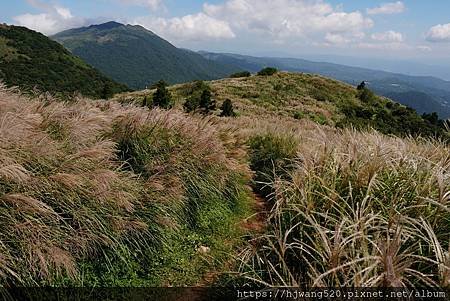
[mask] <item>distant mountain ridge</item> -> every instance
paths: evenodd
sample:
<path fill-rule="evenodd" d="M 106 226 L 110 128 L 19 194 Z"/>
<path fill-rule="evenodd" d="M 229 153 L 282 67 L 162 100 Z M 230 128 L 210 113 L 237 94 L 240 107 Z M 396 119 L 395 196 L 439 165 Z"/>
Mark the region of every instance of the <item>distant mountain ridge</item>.
<path fill-rule="evenodd" d="M 291 58 L 283 58 L 255 57 L 235 54 L 223 53 L 214 53 L 202 51 L 200 53 L 206 58 L 238 68 L 245 69 L 252 72 L 255 72 L 266 66 L 273 66 L 286 71 L 313 73 L 337 79 L 348 83 L 354 85 L 358 84 L 362 81 L 366 81 L 371 89 L 377 93 L 409 106 L 415 109 L 420 113 L 425 113 L 437 112 L 441 118 L 450 118 L 450 82 L 437 78 L 428 76 L 413 76 L 348 66 L 324 62 L 315 62 L 301 59 Z"/>
<path fill-rule="evenodd" d="M 240 69 L 206 59 L 201 55 L 195 52 L 178 48 L 141 26 L 135 25 L 125 25 L 114 21 L 82 28 L 71 29 L 57 34 L 51 37 L 60 43 L 72 52 L 97 68 L 115 80 L 136 89 L 142 89 L 162 79 L 170 83 L 181 83 L 198 79 L 209 80 L 221 78 Z"/>
<path fill-rule="evenodd" d="M 19 86 L 23 91 L 35 89 L 45 92 L 69 94 L 78 92 L 86 96 L 97 98 L 104 98 L 109 97 L 116 93 L 130 90 L 125 85 L 114 82 L 87 64 L 79 58 L 73 55 L 58 43 L 39 33 L 23 27 L 0 25 L 0 79 L 8 86 Z"/>

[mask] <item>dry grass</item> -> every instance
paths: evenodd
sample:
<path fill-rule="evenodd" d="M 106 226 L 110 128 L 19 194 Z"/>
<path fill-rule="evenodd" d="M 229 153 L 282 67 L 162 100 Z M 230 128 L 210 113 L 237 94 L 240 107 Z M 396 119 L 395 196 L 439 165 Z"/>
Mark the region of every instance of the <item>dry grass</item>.
<path fill-rule="evenodd" d="M 196 223 L 204 223 L 204 217 L 195 215 L 199 207 L 209 206 L 212 220 L 220 221 L 222 212 L 213 200 L 232 203 L 235 199 L 238 175 L 247 174 L 252 166 L 260 186 L 270 193 L 267 233 L 255 236 L 241 255 L 241 273 L 250 281 L 272 286 L 448 286 L 450 279 L 449 235 L 450 231 L 450 153 L 447 145 L 434 140 L 390 137 L 371 131 L 340 130 L 330 126 L 320 126 L 310 119 L 294 120 L 293 113 L 303 111 L 322 114 L 332 121 L 336 116 L 336 104 L 356 98 L 355 90 L 346 85 L 309 75 L 280 73 L 273 77 L 234 79 L 210 82 L 218 103 L 227 98 L 232 99 L 239 109 L 239 118 L 199 117 L 186 115 L 177 110 L 163 111 L 134 107 L 148 91 L 117 96 L 116 101 L 103 102 L 79 99 L 70 104 L 59 103 L 44 95 L 40 99 L 30 100 L 0 86 L 0 244 L 0 283 L 49 284 L 62 277 L 80 279 L 80 262 L 101 256 L 106 248 L 115 250 L 119 257 L 137 252 L 148 259 L 157 254 L 160 246 L 167 244 L 165 230 L 176 231 Z M 186 84 L 171 87 L 180 109 Z M 266 138 L 252 144 L 254 137 Z M 250 161 L 259 156 L 258 164 Z"/>
<path fill-rule="evenodd" d="M 155 248 L 165 241 L 159 233 L 167 228 L 174 229 L 188 220 L 195 218 L 195 212 L 188 211 L 191 202 L 208 202 L 213 192 L 215 197 L 223 194 L 241 166 L 232 158 L 226 156 L 226 148 L 213 127 L 208 121 L 196 120 L 174 111 L 167 112 L 124 106 L 114 102 L 97 102 L 80 98 L 69 104 L 54 102 L 46 96 L 33 100 L 22 97 L 19 93 L 0 86 L 0 229 L 0 284 L 11 283 L 28 285 L 49 284 L 62 277 L 80 278 L 78 264 L 83 260 L 100 256 L 105 249 L 116 249 L 123 253 Z M 127 153 L 133 146 L 136 158 L 126 157 Z M 204 198 L 199 200 L 193 197 L 196 192 Z"/>
<path fill-rule="evenodd" d="M 305 127 L 295 129 L 288 125 L 285 131 L 280 131 L 281 124 L 274 126 L 267 125 L 264 131 L 253 130 L 253 135 L 264 135 L 268 131 L 283 136 L 286 132 L 298 142 L 297 154 L 281 177 L 275 176 L 273 182 L 267 183 L 273 190 L 270 200 L 273 205 L 268 222 L 269 228 L 266 234 L 254 237 L 250 246 L 241 254 L 242 262 L 241 271 L 249 281 L 271 286 L 381 286 L 386 287 L 449 286 L 450 180 L 450 153 L 447 145 L 431 140 L 404 139 L 384 136 L 375 132 L 359 132 L 352 130 L 338 130 L 321 127 Z"/>
<path fill-rule="evenodd" d="M 246 78 L 231 78 L 208 82 L 212 89 L 213 95 L 220 107 L 221 103 L 227 99 L 231 99 L 240 116 L 250 117 L 255 116 L 273 117 L 280 116 L 287 118 L 292 118 L 296 112 L 302 112 L 311 116 L 320 114 L 325 116 L 331 124 L 338 114 L 335 102 L 345 99 L 354 99 L 355 93 L 353 88 L 342 83 L 319 76 L 280 72 L 275 75 L 268 77 L 254 76 Z M 151 100 L 153 90 L 145 90 L 135 92 L 119 94 L 115 98 L 118 102 L 141 104 L 145 95 Z M 176 108 L 181 109 L 186 97 L 186 91 L 190 89 L 192 83 L 174 85 L 169 88 L 174 97 Z"/>

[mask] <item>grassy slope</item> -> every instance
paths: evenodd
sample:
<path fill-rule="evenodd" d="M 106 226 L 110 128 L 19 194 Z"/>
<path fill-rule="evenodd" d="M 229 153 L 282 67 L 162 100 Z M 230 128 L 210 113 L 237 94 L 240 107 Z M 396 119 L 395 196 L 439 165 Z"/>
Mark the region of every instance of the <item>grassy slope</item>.
<path fill-rule="evenodd" d="M 211 85 L 218 102 L 230 97 L 239 108 L 239 118 L 228 118 L 187 116 L 176 110 L 164 112 L 109 102 L 78 101 L 71 105 L 26 100 L 2 89 L 0 112 L 1 123 L 0 226 L 7 229 L 0 238 L 0 277 L 27 284 L 34 283 L 101 285 L 189 285 L 196 284 L 209 269 L 223 271 L 232 253 L 236 251 L 235 246 L 243 243 L 241 228 L 235 226 L 247 213 L 249 202 L 245 187 L 249 167 L 255 172 L 255 191 L 266 197 L 268 216 L 266 233 L 253 235 L 238 257 L 242 260 L 238 282 L 295 285 L 448 285 L 448 241 L 450 152 L 448 146 L 435 140 L 388 137 L 376 132 L 344 130 L 333 127 L 349 117 L 341 110 L 358 101 L 356 89 L 337 82 L 314 76 L 281 73 L 273 77 L 256 77 L 215 81 Z M 116 101 L 140 103 L 151 90 L 117 95 Z M 180 108 L 190 84 L 170 87 Z M 202 245 L 211 246 L 211 253 L 201 257 L 195 250 Z M 298 111 L 306 113 L 302 119 L 295 115 Z M 326 121 L 316 118 L 320 112 Z M 290 86 L 279 90 L 276 85 Z M 387 104 L 388 100 L 375 98 Z"/>
<path fill-rule="evenodd" d="M 321 77 L 304 74 L 282 74 L 272 77 L 256 77 L 215 81 L 210 83 L 218 103 L 229 97 L 239 108 L 239 118 L 226 118 L 210 117 L 219 130 L 235 132 L 241 142 L 247 144 L 249 166 L 255 173 L 254 189 L 266 198 L 268 213 L 266 233 L 254 235 L 247 247 L 238 257 L 243 259 L 237 283 L 253 283 L 277 286 L 357 286 L 449 286 L 449 242 L 450 150 L 447 144 L 428 138 L 407 138 L 389 137 L 371 130 L 340 129 L 332 126 L 351 124 L 362 127 L 361 120 L 387 133 L 399 133 L 400 129 L 408 130 L 410 119 L 422 122 L 418 115 L 386 99 L 375 97 L 370 104 L 361 102 L 355 89 L 347 85 Z M 357 108 L 364 111 L 383 109 L 395 119 L 392 130 L 375 121 L 379 117 L 359 118 L 348 114 L 348 110 Z M 180 109 L 190 85 L 178 85 L 171 88 Z M 118 96 L 117 100 L 125 102 L 134 101 L 139 103 L 144 95 L 149 95 L 151 90 Z M 303 112 L 301 120 L 294 118 L 297 112 Z"/>
<path fill-rule="evenodd" d="M 31 90 L 35 88 L 45 92 L 49 91 L 53 93 L 67 93 L 71 94 L 78 92 L 84 95 L 99 98 L 105 97 L 105 94 L 111 94 L 130 90 L 126 86 L 116 83 L 105 76 L 95 69 L 85 63 L 80 59 L 74 56 L 60 45 L 41 34 L 23 27 L 1 25 L 0 28 L 0 79 L 9 86 L 18 86 L 25 90 Z"/>
<path fill-rule="evenodd" d="M 247 212 L 246 172 L 233 153 L 212 126 L 207 122 L 187 117 L 177 112 L 150 111 L 130 106 L 125 107 L 113 102 L 98 102 L 80 99 L 69 105 L 46 99 L 31 100 L 0 87 L 0 248 L 0 286 L 9 283 L 28 285 L 143 286 L 176 285 L 195 285 L 208 270 L 222 270 L 241 235 L 237 223 Z M 209 247 L 212 252 L 202 255 L 196 251 L 201 246 Z"/>
<path fill-rule="evenodd" d="M 352 126 L 359 129 L 373 128 L 386 134 L 403 135 L 418 135 L 427 136 L 434 135 L 448 139 L 448 135 L 441 129 L 423 119 L 413 111 L 388 99 L 372 95 L 367 100 L 361 101 L 359 92 L 355 88 L 341 82 L 315 75 L 281 72 L 273 76 L 254 76 L 246 78 L 226 79 L 209 82 L 215 98 L 219 105 L 226 99 L 231 99 L 238 110 L 241 116 L 279 117 L 293 120 L 297 119 L 310 119 L 319 124 L 342 127 Z M 176 100 L 177 106 L 181 109 L 191 85 L 192 84 L 174 85 L 171 90 Z M 140 91 L 121 95 L 115 98 L 120 101 L 135 101 L 139 103 L 145 94 L 151 100 L 151 91 Z"/>

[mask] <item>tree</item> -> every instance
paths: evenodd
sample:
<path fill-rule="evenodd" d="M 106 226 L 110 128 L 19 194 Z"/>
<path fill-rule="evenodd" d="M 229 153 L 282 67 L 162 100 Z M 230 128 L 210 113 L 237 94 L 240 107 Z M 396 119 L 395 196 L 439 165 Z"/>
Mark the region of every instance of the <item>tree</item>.
<path fill-rule="evenodd" d="M 358 90 L 360 91 L 365 89 L 366 88 L 366 84 L 365 81 L 363 81 L 357 86 L 357 90 Z"/>
<path fill-rule="evenodd" d="M 200 98 L 200 102 L 199 105 L 202 110 L 205 114 L 207 114 L 211 111 L 215 110 L 216 106 L 216 103 L 214 99 L 212 99 L 212 95 L 210 89 L 205 89 L 202 93 Z"/>
<path fill-rule="evenodd" d="M 267 67 L 258 72 L 258 75 L 263 76 L 269 76 L 273 75 L 279 71 L 275 68 L 271 67 Z"/>
<path fill-rule="evenodd" d="M 167 83 L 162 80 L 160 80 L 156 85 L 156 90 L 153 96 L 153 106 L 155 107 L 159 107 L 165 109 L 170 109 L 173 105 L 172 98 L 171 94 L 167 88 Z"/>
<path fill-rule="evenodd" d="M 230 99 L 226 99 L 223 103 L 221 107 L 222 112 L 221 112 L 220 116 L 223 117 L 235 117 L 236 115 L 236 113 L 234 111 L 233 105 L 231 100 Z"/>

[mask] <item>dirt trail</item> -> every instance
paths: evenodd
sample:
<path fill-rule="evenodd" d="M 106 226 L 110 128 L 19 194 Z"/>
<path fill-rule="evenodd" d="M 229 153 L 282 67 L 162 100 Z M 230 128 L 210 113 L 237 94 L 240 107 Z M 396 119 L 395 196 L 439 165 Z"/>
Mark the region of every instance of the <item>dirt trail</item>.
<path fill-rule="evenodd" d="M 255 213 L 251 216 L 243 220 L 241 224 L 241 228 L 247 231 L 252 232 L 260 233 L 264 230 L 266 225 L 267 217 L 268 212 L 267 203 L 263 197 L 256 192 L 252 190 L 251 193 L 251 198 L 253 202 L 252 206 Z"/>
<path fill-rule="evenodd" d="M 242 229 L 245 234 L 250 234 L 261 233 L 265 230 L 267 222 L 267 216 L 268 212 L 267 203 L 264 198 L 257 193 L 253 189 L 249 188 L 249 197 L 251 200 L 251 204 L 254 214 L 246 218 L 239 223 L 239 227 Z M 212 285 L 223 272 L 209 271 L 196 286 L 201 287 L 207 287 Z M 235 260 L 231 259 L 226 265 L 225 269 L 231 270 Z"/>

